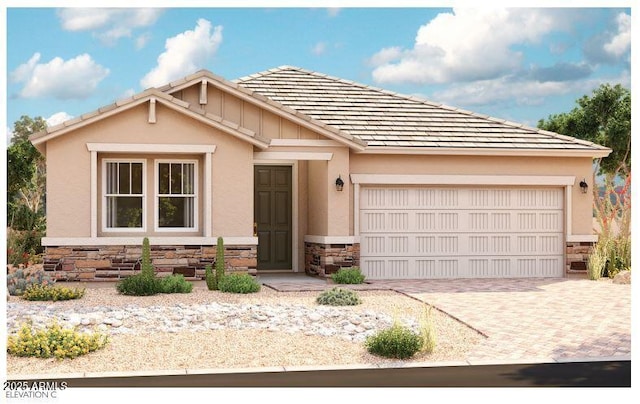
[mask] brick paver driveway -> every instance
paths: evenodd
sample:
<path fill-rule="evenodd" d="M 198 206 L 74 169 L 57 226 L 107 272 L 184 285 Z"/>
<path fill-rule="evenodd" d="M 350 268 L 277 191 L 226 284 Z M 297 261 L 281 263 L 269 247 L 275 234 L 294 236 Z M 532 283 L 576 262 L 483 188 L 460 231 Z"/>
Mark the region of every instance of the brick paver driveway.
<path fill-rule="evenodd" d="M 469 362 L 479 364 L 484 362 L 509 361 L 545 361 L 618 357 L 622 359 L 629 359 L 631 354 L 631 285 L 620 285 L 605 281 L 538 279 L 495 279 L 477 280 L 452 280 L 374 281 L 415 297 L 436 307 L 485 334 L 488 338 L 468 355 Z"/>

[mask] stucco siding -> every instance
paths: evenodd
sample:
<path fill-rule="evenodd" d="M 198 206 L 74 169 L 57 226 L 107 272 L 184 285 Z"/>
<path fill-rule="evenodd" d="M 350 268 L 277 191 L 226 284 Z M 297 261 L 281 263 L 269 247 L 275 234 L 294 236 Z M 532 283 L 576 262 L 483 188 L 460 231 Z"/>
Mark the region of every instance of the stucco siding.
<path fill-rule="evenodd" d="M 309 195 L 308 204 L 308 209 L 309 213 L 308 220 L 308 234 L 315 235 L 328 235 L 327 220 L 327 213 L 328 209 L 327 198 L 327 162 L 323 161 L 308 161 L 308 191 Z"/>
<path fill-rule="evenodd" d="M 188 102 L 194 106 L 200 107 L 217 116 L 251 130 L 261 136 L 274 139 L 326 139 L 312 130 L 241 99 L 229 93 L 220 90 L 211 85 L 207 86 L 207 101 L 205 105 L 200 105 L 200 83 L 172 93 L 175 97 Z"/>
<path fill-rule="evenodd" d="M 157 124 L 148 124 L 148 105 L 144 104 L 121 113 L 109 119 L 90 124 L 64 136 L 48 141 L 47 148 L 48 187 L 47 192 L 48 222 L 47 237 L 88 237 L 90 230 L 90 153 L 87 149 L 86 143 L 105 143 L 176 144 L 176 152 L 180 151 L 180 144 L 217 145 L 212 160 L 212 217 L 213 235 L 252 236 L 252 194 L 253 190 L 252 169 L 253 147 L 248 143 L 163 106 L 156 104 Z M 127 154 L 129 158 L 147 158 L 147 170 L 153 169 L 154 157 L 171 158 L 193 158 L 193 155 L 177 155 L 169 154 L 158 156 Z M 202 212 L 204 183 L 200 183 L 199 218 L 203 217 Z M 152 176 L 147 176 L 148 197 L 153 195 Z M 199 174 L 204 172 L 204 159 L 199 155 Z M 147 221 L 147 233 L 153 235 L 153 221 Z M 203 222 L 199 227 L 198 234 L 202 234 Z M 205 175 L 198 175 L 201 182 Z M 99 219 L 98 230 L 102 227 Z M 100 154 L 100 158 L 108 156 Z"/>
<path fill-rule="evenodd" d="M 571 233 L 581 235 L 592 234 L 592 216 L 592 193 L 582 194 L 578 185 L 579 181 L 586 177 L 588 183 L 592 186 L 592 158 L 521 157 L 481 156 L 418 156 L 396 155 L 369 155 L 352 153 L 350 160 L 350 174 L 400 174 L 459 175 L 516 175 L 539 176 L 576 176 L 576 182 L 571 196 L 572 208 Z M 349 220 L 353 224 L 353 216 Z"/>

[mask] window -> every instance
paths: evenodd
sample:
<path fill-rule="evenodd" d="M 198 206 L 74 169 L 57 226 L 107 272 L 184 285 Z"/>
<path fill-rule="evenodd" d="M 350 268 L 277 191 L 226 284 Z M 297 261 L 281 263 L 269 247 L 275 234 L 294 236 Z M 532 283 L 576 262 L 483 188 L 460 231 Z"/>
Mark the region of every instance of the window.
<path fill-rule="evenodd" d="M 145 182 L 144 169 L 144 161 L 121 161 L 105 160 L 103 167 L 104 172 L 103 179 L 104 194 L 103 215 L 104 230 L 132 229 L 144 230 L 144 187 Z"/>
<path fill-rule="evenodd" d="M 156 202 L 156 224 L 157 230 L 185 230 L 192 231 L 197 230 L 197 161 L 158 161 L 156 167 L 157 178 L 156 191 L 157 195 Z"/>

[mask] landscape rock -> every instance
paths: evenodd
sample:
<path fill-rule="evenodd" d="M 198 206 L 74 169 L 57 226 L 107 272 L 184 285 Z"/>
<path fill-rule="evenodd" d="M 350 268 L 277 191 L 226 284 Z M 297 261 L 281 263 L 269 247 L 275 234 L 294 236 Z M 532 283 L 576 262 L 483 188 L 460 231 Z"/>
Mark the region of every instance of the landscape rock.
<path fill-rule="evenodd" d="M 631 272 L 627 270 L 626 271 L 622 271 L 615 275 L 612 282 L 615 284 L 631 284 Z"/>

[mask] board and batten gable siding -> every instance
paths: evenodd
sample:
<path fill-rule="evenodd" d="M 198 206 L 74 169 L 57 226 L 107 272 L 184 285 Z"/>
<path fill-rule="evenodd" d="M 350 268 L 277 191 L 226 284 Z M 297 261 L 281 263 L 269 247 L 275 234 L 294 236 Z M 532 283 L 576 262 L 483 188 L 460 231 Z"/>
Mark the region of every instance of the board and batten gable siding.
<path fill-rule="evenodd" d="M 311 140 L 326 139 L 322 135 L 248 102 L 242 100 L 211 85 L 207 86 L 207 104 L 199 105 L 200 95 L 200 83 L 194 85 L 173 93 L 172 96 L 184 100 L 194 106 L 198 106 L 206 111 L 250 130 L 263 137 L 274 139 L 307 139 Z"/>
<path fill-rule="evenodd" d="M 90 153 L 87 148 L 87 143 L 175 144 L 178 152 L 181 144 L 216 145 L 216 150 L 212 157 L 212 234 L 223 234 L 227 236 L 253 236 L 252 203 L 253 185 L 252 176 L 253 146 L 249 143 L 206 125 L 160 104 L 156 104 L 157 123 L 148 124 L 148 104 L 141 105 L 83 127 L 47 142 L 47 237 L 90 237 Z M 187 158 L 180 154 L 164 154 L 163 158 Z M 153 232 L 153 222 L 147 223 L 147 230 Z M 132 158 L 145 157 L 137 154 L 127 154 Z M 200 173 L 204 168 L 204 164 L 200 164 Z M 199 234 L 204 229 L 200 225 Z M 203 205 L 201 197 L 200 210 Z"/>
<path fill-rule="evenodd" d="M 357 174 L 434 175 L 486 175 L 541 176 L 575 176 L 576 182 L 572 188 L 571 203 L 571 234 L 580 235 L 592 235 L 592 193 L 582 194 L 578 182 L 585 178 L 591 187 L 593 171 L 592 159 L 587 157 L 529 157 L 499 156 L 500 151 L 496 151 L 496 156 L 443 156 L 431 155 L 427 156 L 407 155 L 361 154 L 351 153 L 350 160 L 350 174 Z M 350 216 L 351 229 L 353 227 L 353 209 Z M 353 204 L 353 191 L 350 196 Z"/>

